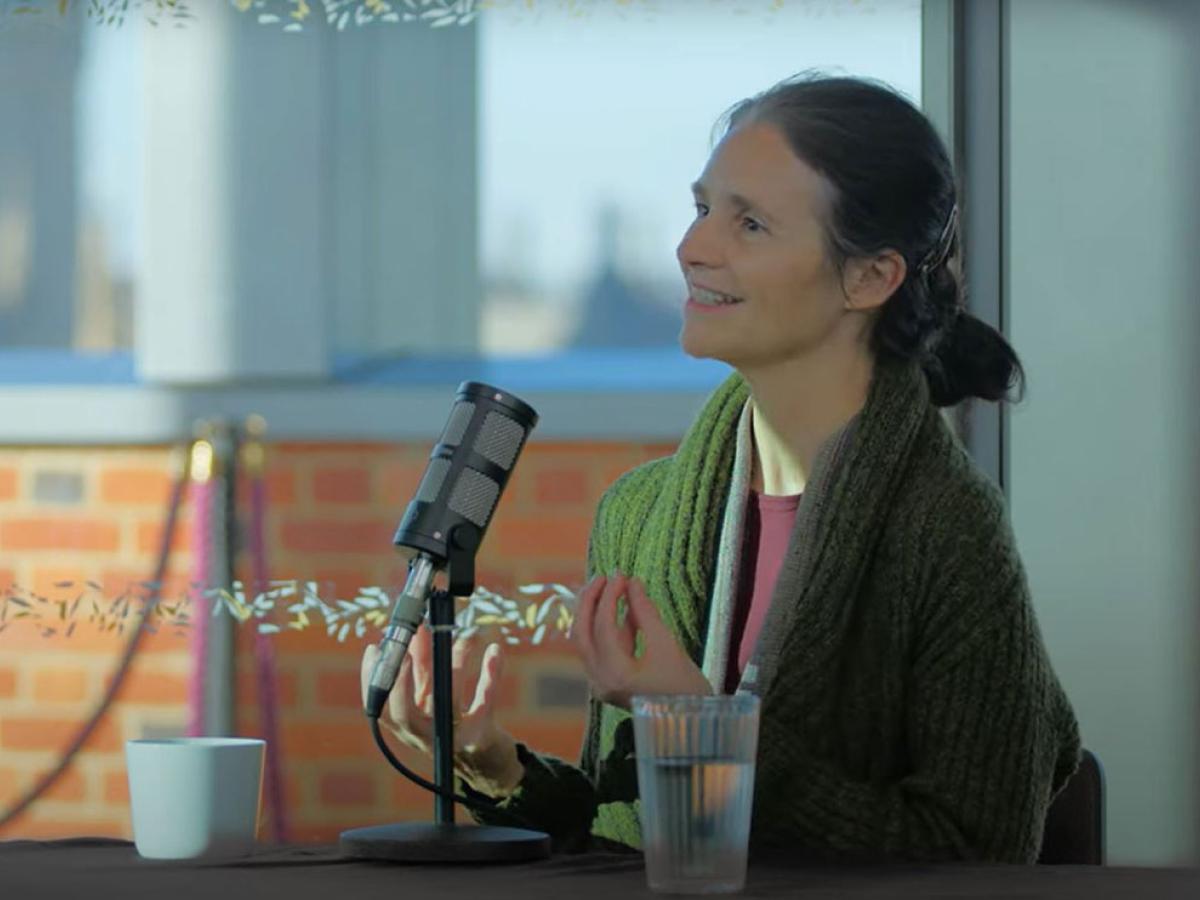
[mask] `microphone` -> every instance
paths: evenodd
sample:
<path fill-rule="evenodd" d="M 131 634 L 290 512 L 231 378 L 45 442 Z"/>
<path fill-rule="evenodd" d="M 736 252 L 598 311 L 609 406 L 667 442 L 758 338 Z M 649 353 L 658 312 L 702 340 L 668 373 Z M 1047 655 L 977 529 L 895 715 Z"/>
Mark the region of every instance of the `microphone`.
<path fill-rule="evenodd" d="M 380 716 L 411 641 L 424 619 L 436 571 L 449 564 L 450 594 L 457 596 L 469 595 L 474 589 L 473 560 L 516 461 L 539 417 L 534 409 L 508 392 L 480 382 L 462 382 L 447 422 L 431 455 L 416 492 L 397 529 L 393 544 L 417 551 L 410 563 L 406 583 L 396 602 L 379 646 L 380 653 L 371 675 L 365 712 L 372 719 Z"/>

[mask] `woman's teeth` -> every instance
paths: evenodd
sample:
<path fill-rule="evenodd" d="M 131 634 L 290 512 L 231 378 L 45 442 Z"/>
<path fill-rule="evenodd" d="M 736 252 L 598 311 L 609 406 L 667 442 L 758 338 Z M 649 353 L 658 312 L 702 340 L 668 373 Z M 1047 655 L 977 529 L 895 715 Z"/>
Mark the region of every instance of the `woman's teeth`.
<path fill-rule="evenodd" d="M 730 305 L 741 303 L 741 299 L 718 293 L 705 290 L 697 287 L 693 287 L 691 296 L 695 300 L 700 303 L 707 305 Z"/>

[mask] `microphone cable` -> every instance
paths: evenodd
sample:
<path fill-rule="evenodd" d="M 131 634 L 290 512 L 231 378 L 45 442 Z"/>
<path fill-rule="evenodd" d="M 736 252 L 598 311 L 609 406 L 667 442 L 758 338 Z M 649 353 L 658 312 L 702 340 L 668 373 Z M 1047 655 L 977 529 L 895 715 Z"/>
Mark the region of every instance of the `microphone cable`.
<path fill-rule="evenodd" d="M 455 793 L 452 789 L 442 790 L 439 786 L 407 768 L 393 753 L 383 737 L 378 717 L 368 716 L 373 736 L 377 745 L 381 752 L 393 767 L 410 780 L 434 794 L 449 799 L 462 805 L 482 812 L 495 811 L 519 821 L 532 830 L 544 831 L 544 826 L 533 822 L 519 813 L 509 810 L 500 810 L 496 808 L 501 801 L 491 798 L 482 798 L 477 800 Z"/>

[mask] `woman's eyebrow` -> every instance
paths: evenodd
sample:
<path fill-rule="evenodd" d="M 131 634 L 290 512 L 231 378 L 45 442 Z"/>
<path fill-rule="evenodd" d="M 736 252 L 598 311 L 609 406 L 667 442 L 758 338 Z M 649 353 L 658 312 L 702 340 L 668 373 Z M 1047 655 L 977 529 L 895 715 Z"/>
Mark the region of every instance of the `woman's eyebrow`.
<path fill-rule="evenodd" d="M 778 220 L 762 206 L 739 193 L 732 193 L 727 196 L 739 210 L 751 210 L 761 215 L 772 224 L 779 224 Z M 701 198 L 707 198 L 707 192 L 704 186 L 699 180 L 691 184 L 691 190 L 694 196 Z"/>

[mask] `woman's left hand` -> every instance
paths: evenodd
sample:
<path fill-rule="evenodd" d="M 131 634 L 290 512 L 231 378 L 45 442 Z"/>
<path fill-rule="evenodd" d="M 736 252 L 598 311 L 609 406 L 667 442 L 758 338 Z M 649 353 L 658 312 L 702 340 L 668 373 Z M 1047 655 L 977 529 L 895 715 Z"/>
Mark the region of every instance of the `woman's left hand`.
<path fill-rule="evenodd" d="M 596 698 L 628 710 L 635 694 L 712 694 L 713 690 L 706 677 L 679 645 L 674 635 L 660 617 L 642 582 L 617 572 L 610 580 L 598 575 L 582 590 L 569 635 L 581 656 Z M 623 625 L 617 626 L 617 600 L 626 595 L 628 611 Z M 639 659 L 634 656 L 636 633 L 639 629 L 644 634 L 644 653 Z"/>

